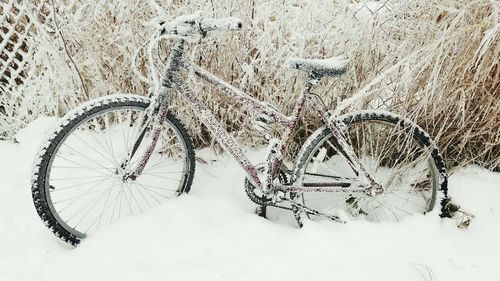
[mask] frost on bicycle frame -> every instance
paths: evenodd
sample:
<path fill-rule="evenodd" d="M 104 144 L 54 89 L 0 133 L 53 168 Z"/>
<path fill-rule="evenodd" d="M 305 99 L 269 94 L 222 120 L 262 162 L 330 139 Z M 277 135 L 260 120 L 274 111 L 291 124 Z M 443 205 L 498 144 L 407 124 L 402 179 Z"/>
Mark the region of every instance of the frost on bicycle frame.
<path fill-rule="evenodd" d="M 331 220 L 344 222 L 351 217 L 364 217 L 379 220 L 377 213 L 388 211 L 398 221 L 399 217 L 391 206 L 407 214 L 427 212 L 433 209 L 438 186 L 446 197 L 446 170 L 441 156 L 428 134 L 411 121 L 387 112 L 360 111 L 338 116 L 332 111 L 328 111 L 319 97 L 312 91 L 322 77 L 339 75 L 346 71 L 345 62 L 339 59 L 289 59 L 290 67 L 306 71 L 309 75 L 290 115 L 286 116 L 271 105 L 260 101 L 239 90 L 187 59 L 185 45 L 197 35 L 203 37 L 211 30 L 239 30 L 242 24 L 238 18 L 210 19 L 192 15 L 180 17 L 169 23 L 158 23 L 158 28 L 148 46 L 148 56 L 152 64 L 152 46 L 164 36 L 175 35 L 176 41 L 171 50 L 164 75 L 161 80 L 156 76 L 155 67 L 151 67 L 154 90 L 149 98 L 131 95 L 114 95 L 90 101 L 69 113 L 41 151 L 34 172 L 32 187 L 33 202 L 41 219 L 57 236 L 73 245 L 78 244 L 94 226 L 98 227 L 107 213 L 111 224 L 116 212 L 120 218 L 123 209 L 132 215 L 133 200 L 137 211 L 143 211 L 132 190 L 147 207 L 152 207 L 139 188 L 152 187 L 167 191 L 166 199 L 188 192 L 193 179 L 195 158 L 192 141 L 181 122 L 170 112 L 172 95 L 176 94 L 182 97 L 213 136 L 236 160 L 246 173 L 245 190 L 250 199 L 264 210 L 269 206 L 292 210 L 298 224 L 302 226 L 302 218 Z M 255 165 L 251 163 L 234 137 L 229 134 L 204 103 L 201 96 L 191 85 L 193 79 L 205 81 L 224 95 L 259 114 L 255 124 L 270 139 L 268 153 L 263 164 Z M 287 152 L 287 144 L 296 128 L 302 112 L 306 107 L 316 113 L 323 125 L 310 136 L 299 152 L 291 172 L 282 161 Z M 72 146 L 72 140 L 78 140 L 80 145 L 94 148 L 79 131 L 97 131 L 89 134 L 101 148 L 109 152 L 110 160 L 95 148 L 93 157 Z M 176 173 L 180 178 L 177 189 L 162 188 L 164 183 L 151 186 L 151 177 L 177 181 L 169 176 L 158 175 Z M 150 173 L 154 167 L 158 168 L 162 155 L 169 166 L 178 151 L 184 161 L 176 161 L 176 167 L 162 168 L 163 172 Z M 123 144 L 116 151 L 112 142 L 115 122 L 123 135 Z M 267 127 L 272 123 L 282 128 L 282 135 L 272 140 Z M 87 162 L 96 163 L 100 157 L 112 166 L 81 165 Z M 99 134 L 111 141 L 106 149 L 96 138 Z M 79 183 L 79 180 L 97 176 L 101 179 Z M 173 148 L 177 143 L 169 144 L 176 139 L 180 145 L 180 152 Z M 399 206 L 385 202 L 389 195 Z M 100 214 L 94 212 L 94 206 L 103 206 Z M 172 139 L 165 136 L 169 129 L 175 134 Z M 149 191 L 150 199 L 161 202 Z M 93 197 L 84 197 L 95 191 L 98 195 Z M 315 200 L 329 198 L 317 205 Z M 417 196 L 420 203 L 409 200 Z M 122 209 L 122 198 L 128 201 Z M 66 180 L 73 181 L 65 184 L 57 183 Z M 103 184 L 104 190 L 94 190 Z"/>
<path fill-rule="evenodd" d="M 297 191 L 306 192 L 361 192 L 374 195 L 381 191 L 381 187 L 364 168 L 347 142 L 342 129 L 332 114 L 328 112 L 319 97 L 312 93 L 312 89 L 322 76 L 309 71 L 309 76 L 302 91 L 299 95 L 291 115 L 287 116 L 279 112 L 272 106 L 262 102 L 237 89 L 201 67 L 185 58 L 185 46 L 191 33 L 200 32 L 204 36 L 206 31 L 218 29 L 237 30 L 241 27 L 241 20 L 230 18 L 223 21 L 201 21 L 198 15 L 181 17 L 168 25 L 162 24 L 161 34 L 172 34 L 177 35 L 177 41 L 173 47 L 167 63 L 165 74 L 159 88 L 153 96 L 152 101 L 142 125 L 143 130 L 153 121 L 153 138 L 137 166 L 128 176 L 133 179 L 139 176 L 145 167 L 159 137 L 163 121 L 168 111 L 168 105 L 169 96 L 175 91 L 187 101 L 195 114 L 209 130 L 217 141 L 233 156 L 245 171 L 252 184 L 268 194 L 277 189 L 289 192 Z M 345 189 L 345 183 L 311 184 L 307 186 L 282 185 L 272 183 L 282 164 L 286 149 L 285 144 L 298 124 L 299 116 L 305 106 L 311 107 L 331 131 L 336 140 L 335 149 L 344 157 L 351 168 L 363 184 L 356 188 Z M 224 128 L 211 112 L 191 86 L 184 81 L 183 77 L 179 74 L 182 70 L 186 70 L 213 86 L 229 97 L 243 104 L 248 108 L 267 117 L 284 128 L 284 132 L 279 139 L 271 140 L 270 147 L 263 173 L 246 157 L 237 141 Z M 332 62 L 341 71 L 343 62 L 336 60 Z M 296 59 L 290 62 L 300 68 L 301 60 Z M 128 159 L 133 158 L 136 148 L 129 153 Z M 140 137 L 136 143 L 135 148 L 141 143 Z M 151 112 L 156 112 L 157 119 Z"/>

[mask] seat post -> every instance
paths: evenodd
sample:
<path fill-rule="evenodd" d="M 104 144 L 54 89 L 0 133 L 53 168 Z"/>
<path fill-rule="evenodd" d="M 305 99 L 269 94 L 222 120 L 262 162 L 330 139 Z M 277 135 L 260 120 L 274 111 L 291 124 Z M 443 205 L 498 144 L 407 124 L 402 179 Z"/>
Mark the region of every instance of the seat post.
<path fill-rule="evenodd" d="M 308 78 L 308 82 L 312 83 L 313 85 L 320 81 L 323 76 L 324 75 L 319 74 L 315 72 L 309 72 Z"/>

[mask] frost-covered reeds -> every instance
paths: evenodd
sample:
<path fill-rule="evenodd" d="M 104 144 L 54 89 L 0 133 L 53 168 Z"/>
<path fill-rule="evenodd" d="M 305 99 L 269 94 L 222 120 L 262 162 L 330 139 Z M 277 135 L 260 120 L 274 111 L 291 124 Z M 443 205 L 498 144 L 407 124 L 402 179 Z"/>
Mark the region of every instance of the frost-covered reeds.
<path fill-rule="evenodd" d="M 244 19 L 245 27 L 240 33 L 213 33 L 194 49 L 192 59 L 253 96 L 276 105 L 280 109 L 289 113 L 305 79 L 305 74 L 286 68 L 284 62 L 287 57 L 321 58 L 344 54 L 351 59 L 350 70 L 342 78 L 325 79 L 316 91 L 333 111 L 341 100 L 357 95 L 352 104 L 343 103 L 344 111 L 371 108 L 382 108 L 394 111 L 414 120 L 432 135 L 452 166 L 475 162 L 491 169 L 500 169 L 500 5 L 498 1 L 414 0 L 360 1 L 327 0 L 237 1 L 153 1 L 90 0 L 76 1 L 47 1 L 46 7 L 57 17 L 44 23 L 44 30 L 38 33 L 39 49 L 35 55 L 37 78 L 27 82 L 21 90 L 30 93 L 30 99 L 38 100 L 30 117 L 20 116 L 27 121 L 41 114 L 62 114 L 86 99 L 119 92 L 147 95 L 150 87 L 134 74 L 131 67 L 133 54 L 146 41 L 150 30 L 143 23 L 157 16 L 169 19 L 181 14 L 199 11 L 210 17 L 236 16 Z M 251 126 L 251 114 L 223 97 L 212 94 L 213 90 L 205 85 L 197 84 L 207 103 L 238 138 L 249 144 L 262 143 L 262 138 Z M 175 99 L 173 107 L 190 126 L 199 146 L 213 145 L 205 129 L 194 119 L 180 99 Z M 311 115 L 294 138 L 299 142 L 320 125 Z M 172 40 L 161 43 L 156 53 L 156 66 L 160 71 Z M 149 75 L 145 52 L 140 52 L 137 62 L 140 72 Z"/>

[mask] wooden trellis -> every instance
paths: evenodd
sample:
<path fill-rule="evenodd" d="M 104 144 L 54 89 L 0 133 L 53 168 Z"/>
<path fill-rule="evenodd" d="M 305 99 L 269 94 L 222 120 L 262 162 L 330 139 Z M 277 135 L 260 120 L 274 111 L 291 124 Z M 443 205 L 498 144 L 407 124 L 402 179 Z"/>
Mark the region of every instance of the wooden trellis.
<path fill-rule="evenodd" d="M 45 6 L 43 1 L 26 5 L 25 1 L 21 0 L 0 0 L 0 20 L 1 24 L 0 37 L 0 139 L 4 139 L 12 137 L 19 128 L 25 123 L 18 115 L 18 111 L 22 97 L 17 90 L 32 75 L 34 67 L 33 56 L 37 46 L 33 39 L 36 32 L 36 23 L 45 22 L 50 12 Z M 30 10 L 30 7 L 36 8 Z"/>

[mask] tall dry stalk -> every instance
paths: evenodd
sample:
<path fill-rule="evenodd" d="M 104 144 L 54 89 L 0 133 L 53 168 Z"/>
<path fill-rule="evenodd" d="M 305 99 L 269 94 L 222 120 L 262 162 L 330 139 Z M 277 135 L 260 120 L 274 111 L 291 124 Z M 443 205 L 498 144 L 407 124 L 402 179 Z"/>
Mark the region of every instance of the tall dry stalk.
<path fill-rule="evenodd" d="M 284 62 L 289 56 L 316 58 L 345 54 L 352 60 L 350 70 L 342 78 L 324 80 L 316 91 L 333 110 L 340 100 L 352 97 L 356 93 L 364 93 L 362 97 L 346 107 L 344 111 L 365 108 L 385 108 L 402 114 L 414 120 L 432 135 L 452 166 L 476 163 L 495 170 L 500 170 L 500 95 L 499 76 L 500 6 L 498 1 L 416 0 L 362 1 L 332 0 L 230 1 L 153 1 L 97 1 L 93 0 L 71 1 L 54 0 L 60 33 L 64 34 L 68 54 L 78 67 L 90 98 L 120 92 L 148 95 L 149 88 L 132 73 L 131 61 L 134 51 L 146 41 L 148 32 L 141 23 L 157 15 L 174 16 L 201 10 L 208 16 L 240 16 L 247 25 L 240 33 L 213 33 L 197 48 L 193 60 L 257 98 L 273 103 L 281 110 L 289 112 L 305 79 L 305 75 L 284 67 Z M 45 92 L 40 98 L 52 100 L 44 111 L 35 111 L 33 117 L 42 114 L 62 114 L 85 99 L 74 72 L 65 55 L 55 56 L 52 48 L 46 47 L 38 52 L 38 62 L 47 70 L 30 84 L 29 91 Z M 207 85 L 196 85 L 208 104 L 237 137 L 248 144 L 262 143 L 262 137 L 249 126 L 251 113 L 217 95 Z M 213 144 L 205 129 L 189 114 L 181 100 L 176 100 L 173 107 L 190 126 L 199 147 Z M 294 147 L 320 125 L 316 120 L 308 115 L 301 129 L 296 134 Z M 157 65 L 160 69 L 171 42 L 162 42 L 159 48 Z M 142 73 L 148 74 L 143 54 L 138 61 Z M 53 66 L 65 65 L 65 71 Z M 59 80 L 54 82 L 53 75 L 58 75 Z M 48 36 L 58 35 L 48 32 Z"/>

